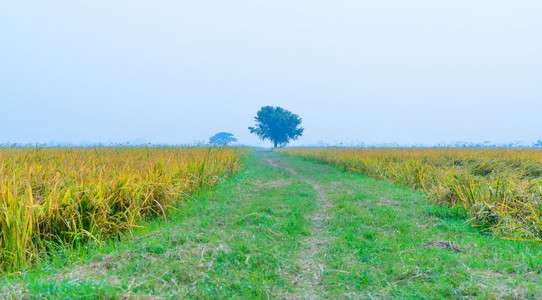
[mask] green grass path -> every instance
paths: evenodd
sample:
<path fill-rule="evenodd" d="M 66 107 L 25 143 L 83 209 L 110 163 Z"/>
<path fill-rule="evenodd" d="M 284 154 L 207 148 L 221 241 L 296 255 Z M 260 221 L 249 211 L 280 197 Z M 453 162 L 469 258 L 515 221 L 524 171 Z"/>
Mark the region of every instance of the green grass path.
<path fill-rule="evenodd" d="M 6 277 L 0 282 L 2 297 L 47 298 L 260 298 L 333 299 L 410 298 L 539 298 L 542 294 L 542 266 L 541 247 L 533 244 L 503 240 L 484 234 L 468 225 L 464 215 L 453 210 L 431 205 L 421 194 L 359 175 L 342 172 L 333 167 L 267 152 L 255 152 L 247 161 L 246 174 L 197 197 L 188 206 L 173 214 L 167 221 L 158 220 L 149 223 L 129 240 L 110 243 L 100 249 L 92 249 L 79 261 L 59 253 L 52 261 L 20 275 Z"/>

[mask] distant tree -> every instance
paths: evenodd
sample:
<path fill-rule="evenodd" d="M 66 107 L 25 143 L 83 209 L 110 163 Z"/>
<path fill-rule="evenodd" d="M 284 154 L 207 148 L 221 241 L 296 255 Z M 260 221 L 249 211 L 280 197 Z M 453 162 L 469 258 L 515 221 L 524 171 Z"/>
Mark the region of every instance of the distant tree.
<path fill-rule="evenodd" d="M 211 144 L 218 145 L 228 145 L 229 143 L 236 142 L 237 140 L 237 138 L 233 137 L 233 134 L 225 132 L 220 132 L 209 138 Z"/>
<path fill-rule="evenodd" d="M 275 149 L 278 146 L 286 146 L 291 140 L 295 140 L 303 135 L 304 128 L 300 127 L 302 119 L 296 114 L 291 113 L 291 112 L 280 107 L 265 106 L 260 109 L 255 117 L 256 125 L 253 127 L 249 127 L 250 132 L 258 135 L 260 139 L 272 141 Z"/>
<path fill-rule="evenodd" d="M 540 148 L 542 148 L 542 140 L 537 140 L 533 145 L 533 147 Z"/>

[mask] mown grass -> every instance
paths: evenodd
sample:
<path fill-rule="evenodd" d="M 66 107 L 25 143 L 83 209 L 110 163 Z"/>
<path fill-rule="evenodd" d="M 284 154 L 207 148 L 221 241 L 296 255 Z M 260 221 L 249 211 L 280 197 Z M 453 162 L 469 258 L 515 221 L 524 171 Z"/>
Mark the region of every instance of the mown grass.
<path fill-rule="evenodd" d="M 288 158 L 288 165 L 298 170 L 324 188 L 327 197 L 333 204 L 329 209 L 330 221 L 326 229 L 329 241 L 320 257 L 326 266 L 321 284 L 325 288 L 325 298 L 385 298 L 389 299 L 414 298 L 461 298 L 470 297 L 486 299 L 499 298 L 538 298 L 542 293 L 542 248 L 536 243 L 505 240 L 471 226 L 467 211 L 461 208 L 451 208 L 432 204 L 422 193 L 353 173 L 345 173 L 335 168 L 295 158 Z"/>
<path fill-rule="evenodd" d="M 80 254 L 67 251 L 39 267 L 18 275 L 5 276 L 0 283 L 4 297 L 99 298 L 141 297 L 180 298 L 327 298 L 331 299 L 362 298 L 412 299 L 425 298 L 536 298 L 542 294 L 542 266 L 541 247 L 537 244 L 500 239 L 470 226 L 465 211 L 432 204 L 421 193 L 356 174 L 343 172 L 333 167 L 273 153 L 253 153 L 246 162 L 246 172 L 225 184 L 195 196 L 190 204 L 173 213 L 168 220 L 155 220 L 138 229 L 131 240 L 109 242 L 100 248 L 90 247 L 81 259 Z M 315 284 L 307 285 L 297 279 L 307 271 L 304 247 L 312 241 L 318 241 L 309 259 L 322 271 L 321 276 L 307 276 Z M 325 221 L 320 230 L 325 239 L 315 239 L 313 216 L 321 211 L 322 193 L 325 198 Z M 271 159 L 276 166 L 272 168 L 266 160 Z"/>

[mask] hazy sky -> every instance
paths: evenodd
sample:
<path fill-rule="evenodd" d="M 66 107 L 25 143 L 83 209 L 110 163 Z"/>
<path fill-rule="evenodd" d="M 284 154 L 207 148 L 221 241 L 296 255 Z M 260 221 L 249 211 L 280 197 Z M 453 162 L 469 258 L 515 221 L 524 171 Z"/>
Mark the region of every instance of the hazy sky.
<path fill-rule="evenodd" d="M 73 0 L 38 1 L 8 0 L 0 4 L 0 142 L 120 142 L 142 137 L 149 142 L 177 144 L 205 140 L 218 131 L 232 132 L 244 144 L 262 145 L 248 130 L 258 109 L 265 105 L 281 106 L 302 116 L 305 134 L 296 144 L 351 142 L 419 144 L 458 141 L 531 142 L 542 137 L 542 1 L 458 0 L 370 0 L 207 1 Z"/>

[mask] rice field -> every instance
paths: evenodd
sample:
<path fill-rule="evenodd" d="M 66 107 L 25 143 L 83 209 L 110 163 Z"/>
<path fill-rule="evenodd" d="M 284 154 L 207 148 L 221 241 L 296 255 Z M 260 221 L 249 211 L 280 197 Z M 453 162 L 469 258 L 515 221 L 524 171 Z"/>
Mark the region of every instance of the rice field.
<path fill-rule="evenodd" d="M 505 238 L 542 242 L 542 151 L 533 149 L 331 149 L 301 148 L 280 150 L 281 153 L 337 166 L 346 170 L 361 173 L 379 180 L 383 180 L 422 191 L 432 200 L 438 203 L 457 208 L 468 213 L 473 226 L 492 231 Z"/>
<path fill-rule="evenodd" d="M 220 182 L 238 172 L 240 168 L 240 159 L 247 150 L 239 148 L 133 148 L 128 147 L 102 148 L 15 148 L 4 148 L 0 150 L 0 270 L 15 270 L 31 264 L 53 247 L 60 245 L 78 245 L 91 241 L 101 241 L 128 233 L 143 219 L 152 216 L 166 216 L 166 210 L 185 204 L 192 193 Z"/>

